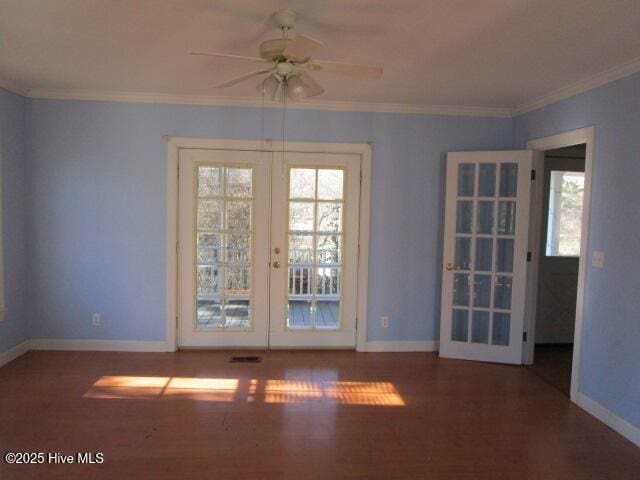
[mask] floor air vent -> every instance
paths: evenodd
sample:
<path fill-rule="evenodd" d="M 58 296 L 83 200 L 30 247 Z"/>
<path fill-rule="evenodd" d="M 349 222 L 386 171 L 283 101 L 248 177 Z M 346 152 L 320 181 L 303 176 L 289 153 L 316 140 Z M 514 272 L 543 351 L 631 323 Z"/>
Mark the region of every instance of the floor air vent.
<path fill-rule="evenodd" d="M 261 357 L 257 356 L 234 356 L 230 358 L 230 362 L 233 363 L 261 363 Z"/>

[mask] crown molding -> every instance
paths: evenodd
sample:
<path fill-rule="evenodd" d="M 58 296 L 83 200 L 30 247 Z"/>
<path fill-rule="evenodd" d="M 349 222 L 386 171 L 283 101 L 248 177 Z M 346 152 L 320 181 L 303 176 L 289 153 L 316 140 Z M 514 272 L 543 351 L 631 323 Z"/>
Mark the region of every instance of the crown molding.
<path fill-rule="evenodd" d="M 5 77 L 0 77 L 0 87 L 8 91 L 21 96 L 25 97 L 29 96 L 29 89 L 16 82 Z"/>
<path fill-rule="evenodd" d="M 389 103 L 310 100 L 288 104 L 286 108 L 295 109 L 361 112 L 397 113 L 509 118 L 518 116 L 601 86 L 630 75 L 640 72 L 640 57 L 634 59 L 541 96 L 513 107 L 493 107 Z M 19 95 L 31 98 L 137 103 L 176 104 L 258 108 L 263 106 L 261 98 L 251 97 L 236 97 L 135 92 L 36 88 L 31 89 L 7 78 L 0 77 L 0 87 Z M 283 108 L 279 102 L 264 101 L 264 108 Z"/>
<path fill-rule="evenodd" d="M 196 95 L 186 95 L 155 93 L 107 91 L 40 89 L 31 89 L 27 96 L 31 98 L 70 100 L 101 101 L 139 103 L 174 104 L 260 108 L 263 104 L 261 98 L 249 97 L 235 97 Z M 375 103 L 335 101 L 311 100 L 287 104 L 287 108 L 292 109 L 321 110 L 359 112 L 402 113 L 467 116 L 508 118 L 512 114 L 508 107 L 492 107 L 408 104 L 394 103 Z M 282 108 L 281 102 L 265 101 L 264 108 Z"/>
<path fill-rule="evenodd" d="M 512 111 L 512 116 L 518 116 L 579 94 L 633 74 L 640 72 L 640 56 L 632 60 L 616 66 L 592 76 L 583 79 L 517 106 Z"/>

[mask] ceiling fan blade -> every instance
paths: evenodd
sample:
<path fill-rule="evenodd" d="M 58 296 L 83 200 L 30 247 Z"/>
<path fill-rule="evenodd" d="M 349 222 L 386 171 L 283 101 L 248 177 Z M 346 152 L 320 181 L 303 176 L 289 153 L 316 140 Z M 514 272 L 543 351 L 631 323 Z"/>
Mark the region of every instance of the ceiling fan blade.
<path fill-rule="evenodd" d="M 310 57 L 311 53 L 323 45 L 322 43 L 309 37 L 302 35 L 296 35 L 283 52 L 283 55 L 288 59 L 295 59 L 302 60 Z"/>
<path fill-rule="evenodd" d="M 383 68 L 365 65 L 336 62 L 329 61 L 313 60 L 305 66 L 311 70 L 320 71 L 328 73 L 341 74 L 357 77 L 370 78 L 380 78 L 383 73 Z"/>
<path fill-rule="evenodd" d="M 246 60 L 254 62 L 266 63 L 268 61 L 261 58 L 244 56 L 239 55 L 227 54 L 213 52 L 191 51 L 186 52 L 191 55 L 212 56 L 216 57 L 229 58 L 235 59 Z"/>
<path fill-rule="evenodd" d="M 324 93 L 324 89 L 313 79 L 311 75 L 304 71 L 300 72 L 300 78 L 307 88 L 307 97 L 312 97 L 320 95 Z"/>
<path fill-rule="evenodd" d="M 253 77 L 272 72 L 274 69 L 268 69 L 264 70 L 257 70 L 229 80 L 215 86 L 217 88 L 223 88 L 231 86 Z"/>

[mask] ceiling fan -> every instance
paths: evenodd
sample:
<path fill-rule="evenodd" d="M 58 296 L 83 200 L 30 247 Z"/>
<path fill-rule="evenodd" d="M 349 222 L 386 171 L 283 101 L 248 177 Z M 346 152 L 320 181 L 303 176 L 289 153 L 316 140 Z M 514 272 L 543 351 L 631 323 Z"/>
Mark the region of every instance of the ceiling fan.
<path fill-rule="evenodd" d="M 258 91 L 266 97 L 275 100 L 279 93 L 294 101 L 323 94 L 324 90 L 313 78 L 308 72 L 318 71 L 364 78 L 380 78 L 383 72 L 382 68 L 364 65 L 318 60 L 312 59 L 311 54 L 324 44 L 309 37 L 299 34 L 292 38 L 288 38 L 289 31 L 293 28 L 297 14 L 289 9 L 280 9 L 272 15 L 282 32 L 282 37 L 265 41 L 259 46 L 259 57 L 252 57 L 211 52 L 189 51 L 188 54 L 231 58 L 269 65 L 262 68 L 220 83 L 215 87 L 222 88 L 231 86 L 252 78 L 266 75 L 257 86 Z"/>

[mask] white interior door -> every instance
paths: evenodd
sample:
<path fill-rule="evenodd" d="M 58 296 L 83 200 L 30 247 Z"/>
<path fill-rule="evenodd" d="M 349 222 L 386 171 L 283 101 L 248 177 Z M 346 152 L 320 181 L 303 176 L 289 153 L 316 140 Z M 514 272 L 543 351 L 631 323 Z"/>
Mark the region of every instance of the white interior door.
<path fill-rule="evenodd" d="M 287 152 L 283 154 L 274 152 L 272 183 L 270 345 L 274 347 L 314 347 L 353 348 L 356 343 L 356 319 L 360 180 L 360 155 L 348 154 Z"/>
<path fill-rule="evenodd" d="M 502 151 L 498 152 L 476 152 L 448 153 L 447 167 L 440 346 L 440 355 L 445 357 L 518 364 L 522 362 L 523 332 L 524 325 L 531 176 L 533 151 Z"/>
<path fill-rule="evenodd" d="M 178 292 L 179 305 L 178 326 L 178 346 L 183 347 L 266 347 L 267 341 L 269 307 L 268 292 L 270 172 L 272 154 L 268 152 L 197 149 L 178 149 L 179 169 L 178 239 L 179 243 Z"/>

